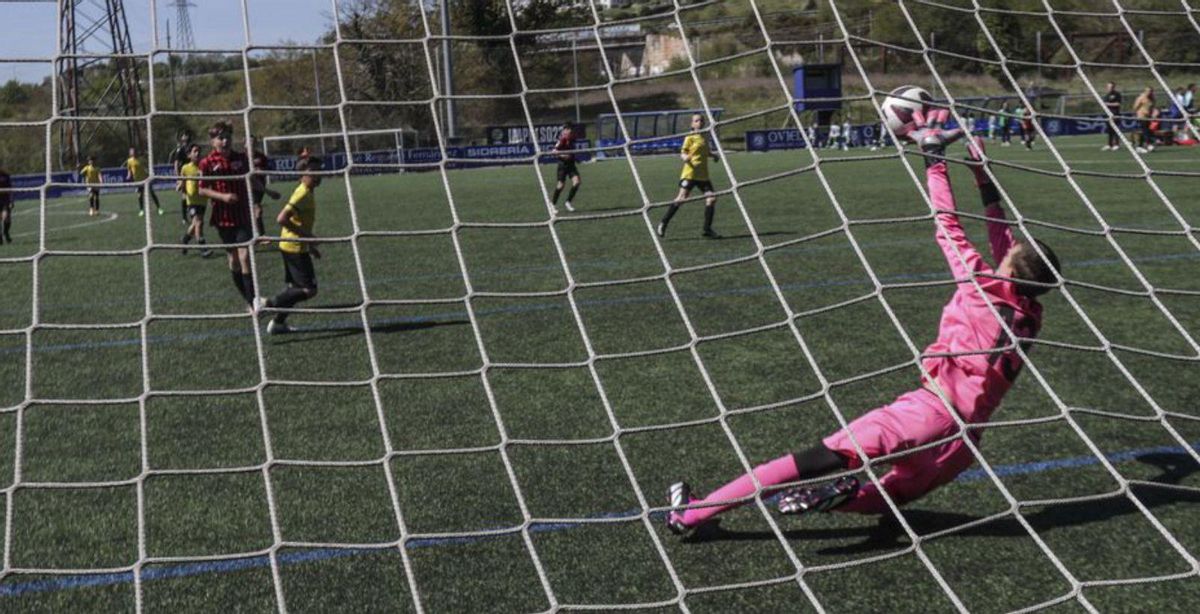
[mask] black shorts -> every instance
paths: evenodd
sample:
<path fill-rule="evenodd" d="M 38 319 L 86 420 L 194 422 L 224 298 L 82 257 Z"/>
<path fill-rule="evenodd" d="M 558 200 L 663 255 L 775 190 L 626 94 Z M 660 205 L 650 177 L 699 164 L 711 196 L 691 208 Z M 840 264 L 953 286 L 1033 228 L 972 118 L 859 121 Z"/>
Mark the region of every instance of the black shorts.
<path fill-rule="evenodd" d="M 686 189 L 689 193 L 694 189 L 698 188 L 704 193 L 710 193 L 715 191 L 711 182 L 707 180 L 694 180 L 682 179 L 679 184 L 681 188 Z"/>
<path fill-rule="evenodd" d="M 229 227 L 222 227 L 218 226 L 217 231 L 222 243 L 226 244 L 241 243 L 246 243 L 252 239 L 252 232 L 250 228 L 245 226 Z"/>
<path fill-rule="evenodd" d="M 198 216 L 202 220 L 206 212 L 207 206 L 206 204 L 201 204 L 197 205 L 187 205 L 187 217 L 190 219 Z"/>
<path fill-rule="evenodd" d="M 264 191 L 256 191 L 252 191 L 252 203 L 255 205 L 261 205 L 263 201 L 265 193 Z"/>
<path fill-rule="evenodd" d="M 317 282 L 313 261 L 309 253 L 301 253 L 297 254 L 281 252 L 285 273 L 285 282 L 291 287 L 317 289 Z"/>
<path fill-rule="evenodd" d="M 89 195 L 93 195 L 98 196 L 100 195 L 100 189 L 95 187 L 89 187 L 88 190 Z"/>
<path fill-rule="evenodd" d="M 576 177 L 580 176 L 575 160 L 565 161 L 560 160 L 557 167 L 557 181 L 562 182 L 571 177 Z"/>

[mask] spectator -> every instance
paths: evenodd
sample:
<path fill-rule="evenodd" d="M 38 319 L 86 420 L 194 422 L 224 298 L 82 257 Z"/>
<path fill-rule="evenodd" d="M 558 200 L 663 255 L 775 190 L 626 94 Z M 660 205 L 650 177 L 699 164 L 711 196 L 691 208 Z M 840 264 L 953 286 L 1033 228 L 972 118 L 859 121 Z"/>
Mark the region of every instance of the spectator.
<path fill-rule="evenodd" d="M 1117 125 L 1121 112 L 1121 105 L 1122 97 L 1114 82 L 1107 82 L 1107 91 L 1103 99 L 1106 108 L 1112 115 L 1112 120 L 1106 124 L 1107 144 L 1101 149 L 1115 151 L 1119 149 L 1119 138 L 1117 132 Z"/>
<path fill-rule="evenodd" d="M 1154 93 L 1152 88 L 1146 87 L 1134 102 L 1134 111 L 1139 123 L 1139 140 L 1137 148 L 1138 153 L 1146 153 L 1154 150 L 1153 135 L 1150 126 L 1150 119 L 1152 111 L 1155 107 Z"/>

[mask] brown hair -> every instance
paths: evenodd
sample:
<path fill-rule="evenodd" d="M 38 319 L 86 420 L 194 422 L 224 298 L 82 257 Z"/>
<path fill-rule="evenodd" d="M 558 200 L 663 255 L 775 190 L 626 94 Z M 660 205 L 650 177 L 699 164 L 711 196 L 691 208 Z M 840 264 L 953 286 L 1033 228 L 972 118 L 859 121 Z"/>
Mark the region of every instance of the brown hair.
<path fill-rule="evenodd" d="M 209 138 L 215 138 L 221 134 L 226 133 L 232 134 L 233 130 L 233 127 L 231 123 L 225 120 L 219 120 L 212 124 L 208 131 Z"/>
<path fill-rule="evenodd" d="M 1040 240 L 1034 239 L 1038 247 L 1045 256 L 1044 260 L 1030 244 L 1023 242 L 1017 244 L 1021 247 L 1013 255 L 1011 262 L 1014 279 L 1029 281 L 1044 285 L 1038 285 L 1018 283 L 1016 290 L 1018 294 L 1032 298 L 1046 293 L 1054 288 L 1050 286 L 1057 282 L 1055 271 L 1061 271 L 1059 260 L 1053 250 Z"/>
<path fill-rule="evenodd" d="M 310 157 L 301 158 L 296 164 L 294 168 L 298 171 L 307 171 L 316 170 L 318 171 L 323 169 L 323 162 L 321 158 L 317 157 Z"/>

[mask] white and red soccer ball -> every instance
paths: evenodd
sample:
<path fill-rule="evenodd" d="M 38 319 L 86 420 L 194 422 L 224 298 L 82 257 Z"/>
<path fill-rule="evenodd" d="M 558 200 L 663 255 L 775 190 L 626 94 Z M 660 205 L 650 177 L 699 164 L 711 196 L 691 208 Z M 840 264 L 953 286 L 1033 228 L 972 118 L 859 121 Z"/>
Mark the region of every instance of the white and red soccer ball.
<path fill-rule="evenodd" d="M 918 120 L 923 120 L 930 112 L 931 95 L 922 88 L 914 86 L 903 86 L 893 90 L 883 102 L 881 106 L 887 128 L 897 137 L 904 138 L 910 132 L 917 127 Z"/>

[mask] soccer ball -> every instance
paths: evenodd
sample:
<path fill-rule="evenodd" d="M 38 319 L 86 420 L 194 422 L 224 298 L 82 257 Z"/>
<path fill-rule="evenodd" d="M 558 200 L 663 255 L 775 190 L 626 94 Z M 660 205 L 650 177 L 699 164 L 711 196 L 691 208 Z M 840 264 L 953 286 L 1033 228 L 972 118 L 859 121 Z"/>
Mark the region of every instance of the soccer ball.
<path fill-rule="evenodd" d="M 905 137 L 915 126 L 914 114 L 918 111 L 926 115 L 929 111 L 929 103 L 932 99 L 931 95 L 924 89 L 914 86 L 903 86 L 893 90 L 883 102 L 882 109 L 887 127 L 894 134 L 898 137 Z"/>

